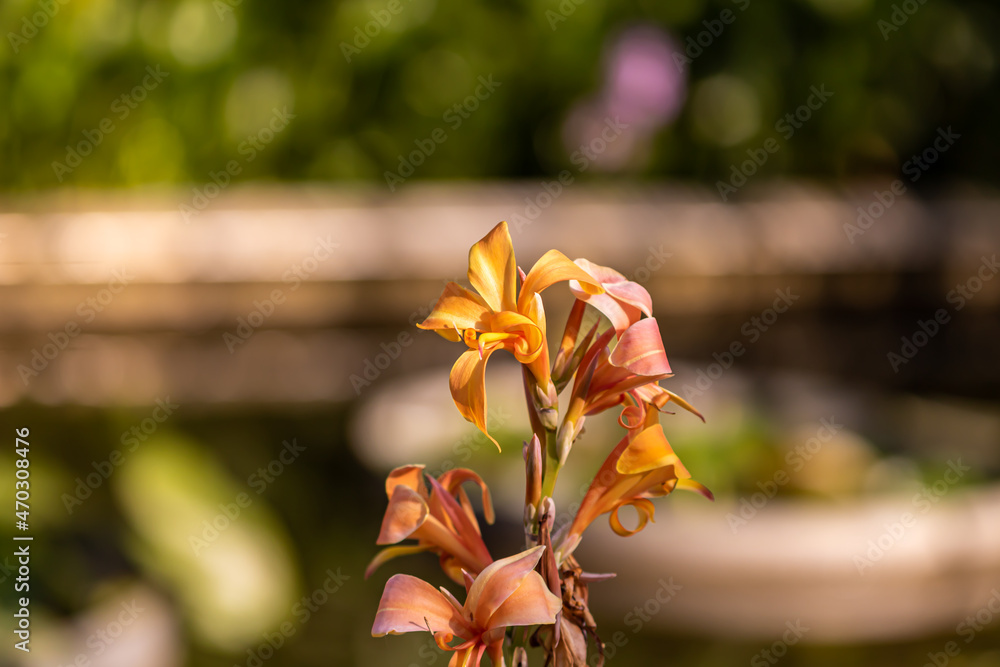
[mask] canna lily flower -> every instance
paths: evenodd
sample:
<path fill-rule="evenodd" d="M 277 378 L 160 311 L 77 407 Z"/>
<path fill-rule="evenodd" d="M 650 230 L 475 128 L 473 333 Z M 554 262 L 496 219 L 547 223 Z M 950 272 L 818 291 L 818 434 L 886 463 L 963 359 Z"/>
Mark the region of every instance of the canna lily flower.
<path fill-rule="evenodd" d="M 488 653 L 495 667 L 504 667 L 503 642 L 507 627 L 554 623 L 562 605 L 562 600 L 550 592 L 543 579 L 534 569 L 545 547 L 538 546 L 516 555 L 496 561 L 467 583 L 467 594 L 464 606 L 445 588 L 437 589 L 420 579 L 407 575 L 394 575 L 386 584 L 372 628 L 374 637 L 420 631 L 430 631 L 440 649 L 454 652 L 448 667 L 478 667 L 484 653 Z"/>
<path fill-rule="evenodd" d="M 497 350 L 507 350 L 529 369 L 537 382 L 541 407 L 550 408 L 557 397 L 550 375 L 544 313 L 539 293 L 557 282 L 575 280 L 581 293 L 601 293 L 603 289 L 594 278 L 556 249 L 546 252 L 523 278 L 519 290 L 517 286 L 518 270 L 506 222 L 502 222 L 470 249 L 468 278 L 475 292 L 453 282 L 448 284 L 431 313 L 418 327 L 435 331 L 452 342 L 463 341 L 469 349 L 461 355 L 452 368 L 450 382 L 452 397 L 461 414 L 499 446 L 486 429 L 485 367 L 490 355 Z"/>
<path fill-rule="evenodd" d="M 365 571 L 365 579 L 385 562 L 399 556 L 429 551 L 439 554 L 442 570 L 458 583 L 464 583 L 463 570 L 475 574 L 481 572 L 493 561 L 482 539 L 479 525 L 468 497 L 461 487 L 464 482 L 472 482 L 480 487 L 485 517 L 488 523 L 493 524 L 494 514 L 490 493 L 482 479 L 469 469 L 448 470 L 437 479 L 423 473 L 423 465 L 410 465 L 397 468 L 388 475 L 386 486 L 389 503 L 377 541 L 379 545 L 395 544 L 407 538 L 418 540 L 416 545 L 388 547 L 377 554 Z M 425 482 L 425 476 L 432 486 L 429 492 Z"/>
<path fill-rule="evenodd" d="M 592 350 L 597 353 L 593 358 L 594 368 L 592 376 L 578 375 L 574 394 L 580 393 L 585 389 L 583 415 L 595 414 L 623 402 L 627 393 L 641 387 L 672 376 L 672 372 L 664 350 L 656 318 L 644 318 L 630 325 L 625 331 L 620 333 L 616 347 L 610 352 L 606 346 L 606 338 L 602 337 Z M 585 358 L 586 369 L 589 360 Z"/>
<path fill-rule="evenodd" d="M 578 299 L 594 307 L 608 318 L 619 335 L 640 319 L 643 314 L 652 318 L 652 302 L 648 291 L 637 283 L 628 280 L 620 273 L 610 268 L 595 264 L 581 258 L 574 261 L 582 269 L 599 281 L 603 289 L 603 293 L 592 294 L 576 281 L 570 281 L 570 289 Z"/>
<path fill-rule="evenodd" d="M 649 521 L 654 519 L 655 508 L 649 499 L 667 495 L 677 488 L 695 491 L 713 500 L 711 492 L 703 485 L 695 481 L 669 445 L 659 421 L 656 406 L 639 404 L 627 407 L 620 420 L 630 430 L 607 458 L 591 484 L 560 548 L 560 556 L 564 558 L 573 552 L 586 528 L 600 515 L 610 513 L 609 522 L 613 530 L 621 536 L 630 536 L 642 530 Z M 632 529 L 625 528 L 617 515 L 620 508 L 628 505 L 634 507 L 638 514 L 638 525 Z"/>

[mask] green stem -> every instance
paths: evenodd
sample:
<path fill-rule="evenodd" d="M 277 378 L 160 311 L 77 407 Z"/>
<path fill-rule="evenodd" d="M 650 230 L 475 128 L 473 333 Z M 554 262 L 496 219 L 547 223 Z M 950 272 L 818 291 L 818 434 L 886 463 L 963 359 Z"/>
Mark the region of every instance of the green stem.
<path fill-rule="evenodd" d="M 542 483 L 542 497 L 552 497 L 560 466 L 556 443 L 556 431 L 545 430 L 545 456 L 546 458 Z"/>

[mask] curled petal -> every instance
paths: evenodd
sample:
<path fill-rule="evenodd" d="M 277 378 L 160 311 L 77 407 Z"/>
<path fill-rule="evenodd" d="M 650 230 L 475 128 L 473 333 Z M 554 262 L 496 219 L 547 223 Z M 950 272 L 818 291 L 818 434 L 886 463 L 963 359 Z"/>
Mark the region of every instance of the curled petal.
<path fill-rule="evenodd" d="M 521 364 L 531 363 L 540 355 L 545 342 L 543 331 L 535 321 L 524 315 L 514 312 L 506 311 L 492 315 L 489 319 L 489 327 L 494 336 L 503 336 L 511 339 L 509 344 L 505 342 L 504 347 L 510 350 Z M 486 336 L 491 334 L 482 334 Z"/>
<path fill-rule="evenodd" d="M 399 484 L 394 489 L 385 514 L 379 536 L 376 543 L 380 545 L 393 544 L 407 538 L 427 520 L 428 514 L 428 505 L 420 494 L 407 486 Z"/>
<path fill-rule="evenodd" d="M 578 281 L 581 290 L 590 294 L 599 294 L 605 291 L 596 279 L 557 250 L 549 250 L 533 266 L 524 279 L 518 301 L 518 312 L 525 312 L 525 308 L 534 295 L 541 292 L 548 287 L 558 282 L 573 280 Z"/>
<path fill-rule="evenodd" d="M 677 481 L 676 488 L 692 491 L 698 493 L 710 500 L 714 501 L 714 494 L 704 485 L 692 479 L 681 479 Z"/>
<path fill-rule="evenodd" d="M 501 222 L 470 249 L 468 277 L 470 282 L 494 311 L 515 310 L 517 268 L 513 248 L 506 222 Z"/>
<path fill-rule="evenodd" d="M 461 485 L 467 482 L 472 482 L 480 488 L 484 515 L 488 524 L 493 524 L 495 520 L 495 515 L 490 492 L 486 484 L 478 474 L 471 470 L 463 468 L 446 471 L 437 479 L 442 487 L 450 493 L 455 493 L 460 489 Z"/>
<path fill-rule="evenodd" d="M 429 316 L 422 322 L 416 325 L 419 329 L 436 330 L 447 338 L 453 339 L 455 330 L 474 329 L 482 329 L 483 322 L 490 312 L 490 308 L 484 299 L 477 294 L 453 282 L 449 282 L 446 286 Z"/>
<path fill-rule="evenodd" d="M 511 596 L 537 564 L 545 547 L 538 546 L 518 554 L 495 561 L 484 569 L 476 579 L 469 591 L 465 607 L 470 611 L 477 624 L 485 624 L 502 604 Z"/>
<path fill-rule="evenodd" d="M 372 630 L 372 636 L 379 637 L 388 634 L 399 634 L 408 632 L 425 631 L 455 635 L 461 637 L 470 637 L 472 630 L 462 615 L 441 592 L 426 582 L 408 575 L 396 574 L 387 581 L 376 615 Z"/>
<path fill-rule="evenodd" d="M 657 323 L 655 318 L 646 318 L 631 325 L 621 336 L 609 359 L 612 365 L 626 369 L 632 373 L 644 376 L 660 376 L 669 375 L 671 371 L 663 346 Z"/>
<path fill-rule="evenodd" d="M 625 537 L 633 535 L 637 533 L 643 529 L 649 521 L 654 520 L 655 507 L 650 500 L 643 498 L 638 498 L 620 504 L 611 511 L 609 518 L 609 523 L 616 534 Z M 637 526 L 633 529 L 628 529 L 623 526 L 618 516 L 618 512 L 621 507 L 627 505 L 631 505 L 636 509 L 639 520 Z"/>
<path fill-rule="evenodd" d="M 644 416 L 642 407 L 637 405 L 627 405 L 622 411 L 618 419 L 619 425 L 626 429 L 635 429 L 642 423 Z"/>
<path fill-rule="evenodd" d="M 455 363 L 450 373 L 450 385 L 452 396 L 456 406 L 465 419 L 471 422 L 478 428 L 500 449 L 499 443 L 487 432 L 486 417 L 487 407 L 485 385 L 485 367 L 492 350 L 486 350 L 481 359 L 479 352 L 475 350 L 470 350 L 463 353 Z"/>
<path fill-rule="evenodd" d="M 364 574 L 364 578 L 367 579 L 373 574 L 375 570 L 388 561 L 401 556 L 409 555 L 428 551 L 432 549 L 432 545 L 406 545 L 388 547 L 380 551 L 372 560 L 367 567 Z"/>

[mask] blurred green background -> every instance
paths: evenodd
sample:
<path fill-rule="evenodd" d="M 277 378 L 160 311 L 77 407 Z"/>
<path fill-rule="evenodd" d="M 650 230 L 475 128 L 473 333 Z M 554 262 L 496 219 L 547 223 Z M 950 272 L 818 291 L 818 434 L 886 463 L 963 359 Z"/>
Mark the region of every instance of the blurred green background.
<path fill-rule="evenodd" d="M 78 0 L 48 5 L 37 0 L 9 0 L 0 11 L 8 46 L 0 51 L 0 185 L 10 189 L 198 183 L 239 155 L 240 144 L 269 122 L 274 108 L 287 109 L 296 117 L 243 172 L 242 179 L 379 181 L 439 126 L 450 134 L 417 173 L 428 179 L 524 178 L 550 174 L 571 166 L 574 119 L 604 104 L 638 123 L 637 106 L 659 103 L 646 146 L 603 169 L 645 178 L 674 177 L 711 184 L 730 175 L 730 165 L 776 132 L 775 124 L 805 102 L 812 86 L 826 86 L 833 98 L 766 167 L 768 176 L 794 175 L 837 181 L 877 173 L 893 173 L 948 125 L 977 141 L 961 142 L 919 185 L 961 177 L 995 183 L 999 172 L 991 151 L 975 148 L 997 144 L 996 46 L 1000 25 L 994 3 L 971 1 L 834 0 L 623 2 L 600 0 L 462 3 L 446 0 L 401 0 L 391 13 L 386 2 L 293 2 Z M 642 96 L 621 68 L 622 44 L 635 43 L 642 28 L 659 31 L 669 59 Z M 58 177 L 53 167 L 107 118 L 114 126 L 80 167 Z M 472 115 L 453 111 L 476 89 L 481 75 L 500 84 Z M 161 80 L 148 79 L 147 66 L 161 73 Z"/>

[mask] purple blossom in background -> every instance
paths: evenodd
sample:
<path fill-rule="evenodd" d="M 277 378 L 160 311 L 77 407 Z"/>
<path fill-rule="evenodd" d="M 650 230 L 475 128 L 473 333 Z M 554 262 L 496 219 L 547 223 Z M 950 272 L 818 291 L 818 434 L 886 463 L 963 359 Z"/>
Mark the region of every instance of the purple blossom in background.
<path fill-rule="evenodd" d="M 563 139 L 569 153 L 580 151 L 587 156 L 587 165 L 603 171 L 614 171 L 642 165 L 646 159 L 650 140 L 657 132 L 676 118 L 685 100 L 686 90 L 686 76 L 673 63 L 672 54 L 677 50 L 673 41 L 667 33 L 653 26 L 643 25 L 623 30 L 612 42 L 605 62 L 603 88 L 597 95 L 579 102 L 571 109 L 563 127 Z M 609 119 L 626 126 L 626 130 L 608 140 Z"/>

